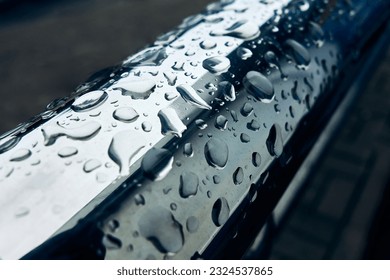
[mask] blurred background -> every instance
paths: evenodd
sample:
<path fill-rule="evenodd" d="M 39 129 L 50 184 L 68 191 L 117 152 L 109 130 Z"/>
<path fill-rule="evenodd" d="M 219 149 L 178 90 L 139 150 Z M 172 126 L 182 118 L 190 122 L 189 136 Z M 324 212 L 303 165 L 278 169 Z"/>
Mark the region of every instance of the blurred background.
<path fill-rule="evenodd" d="M 178 25 L 185 17 L 200 12 L 211 0 L 63 0 L 0 0 L 0 134 L 44 111 L 47 104 L 54 99 L 68 95 L 82 82 L 98 70 L 117 64 L 132 53 L 153 42 L 156 37 Z M 336 259 L 389 258 L 390 240 L 390 102 L 390 50 L 388 46 L 383 52 L 383 56 L 350 113 L 320 162 L 315 173 L 311 175 L 303 191 L 283 225 L 274 235 L 269 257 L 275 259 Z"/>

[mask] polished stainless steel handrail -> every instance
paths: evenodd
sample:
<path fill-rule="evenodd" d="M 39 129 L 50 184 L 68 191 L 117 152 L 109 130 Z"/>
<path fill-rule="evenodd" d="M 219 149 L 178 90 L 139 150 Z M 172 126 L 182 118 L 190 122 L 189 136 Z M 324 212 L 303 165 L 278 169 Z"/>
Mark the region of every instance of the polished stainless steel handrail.
<path fill-rule="evenodd" d="M 119 259 L 220 257 L 228 251 L 230 240 L 238 240 L 233 233 L 243 227 L 248 205 L 270 205 L 259 213 L 259 226 L 286 187 L 271 189 L 270 179 L 276 183 L 283 166 L 298 165 L 300 156 L 296 149 L 310 149 L 302 140 L 305 136 L 315 139 L 309 128 L 302 125 L 311 119 L 320 119 L 326 107 L 335 108 L 342 95 L 330 97 L 335 85 L 346 75 L 345 71 L 389 14 L 378 15 L 378 11 L 388 11 L 388 1 L 305 1 L 276 1 L 226 0 L 209 6 L 203 14 L 186 19 L 177 29 L 158 38 L 155 44 L 128 58 L 120 65 L 98 73 L 69 97 L 54 101 L 45 112 L 1 137 L 0 144 L 0 227 L 0 258 L 20 258 L 41 244 L 28 258 L 96 258 Z"/>

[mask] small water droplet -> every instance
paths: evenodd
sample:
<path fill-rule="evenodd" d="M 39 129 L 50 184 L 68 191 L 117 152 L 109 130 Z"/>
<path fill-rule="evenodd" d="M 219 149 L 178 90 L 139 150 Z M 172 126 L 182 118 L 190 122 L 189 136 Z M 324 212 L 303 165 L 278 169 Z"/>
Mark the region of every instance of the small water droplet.
<path fill-rule="evenodd" d="M 130 107 L 122 107 L 117 109 L 116 109 L 113 114 L 113 117 L 117 120 L 124 122 L 129 123 L 136 121 L 138 119 L 139 115 L 136 111 L 136 110 Z"/>
<path fill-rule="evenodd" d="M 189 103 L 199 107 L 200 108 L 210 110 L 213 108 L 204 100 L 203 100 L 191 86 L 185 84 L 181 84 L 183 85 L 180 85 L 176 88 L 179 93 L 184 100 Z"/>
<path fill-rule="evenodd" d="M 241 142 L 246 143 L 250 142 L 250 138 L 249 135 L 245 134 L 246 133 L 241 133 L 240 138 Z"/>
<path fill-rule="evenodd" d="M 195 196 L 198 190 L 199 180 L 198 176 L 195 173 L 191 172 L 183 172 L 180 177 L 180 185 L 179 192 L 181 197 L 186 198 L 193 196 Z"/>
<path fill-rule="evenodd" d="M 141 194 L 136 194 L 134 197 L 135 204 L 138 205 L 145 205 L 145 199 L 143 195 Z"/>
<path fill-rule="evenodd" d="M 110 220 L 107 224 L 108 228 L 112 233 L 116 232 L 120 225 L 120 224 L 117 220 L 114 219 Z"/>
<path fill-rule="evenodd" d="M 172 203 L 170 204 L 170 208 L 172 211 L 176 211 L 177 209 L 177 204 L 176 203 Z"/>
<path fill-rule="evenodd" d="M 237 50 L 237 55 L 240 59 L 245 60 L 249 59 L 253 54 L 251 50 L 247 48 L 241 47 L 240 46 Z"/>
<path fill-rule="evenodd" d="M 235 23 L 231 26 L 225 30 L 215 30 L 210 33 L 210 35 L 215 36 L 221 36 L 226 35 L 237 38 L 246 40 L 250 40 L 255 38 L 259 36 L 260 32 L 259 27 L 255 24 L 246 20 L 242 20 Z"/>
<path fill-rule="evenodd" d="M 163 253 L 176 253 L 181 250 L 184 243 L 184 238 L 181 224 L 175 220 L 174 216 L 169 211 L 162 207 L 157 207 L 150 209 L 142 215 L 138 223 L 139 228 L 142 235 L 146 238 L 153 243 L 156 248 Z"/>
<path fill-rule="evenodd" d="M 181 137 L 183 132 L 187 129 L 186 125 L 184 124 L 180 118 L 175 110 L 171 108 L 165 108 L 161 110 L 160 110 L 158 114 L 159 119 L 160 117 L 161 126 L 161 130 L 162 134 L 166 135 L 170 133 L 175 135 L 179 137 Z"/>
<path fill-rule="evenodd" d="M 222 115 L 220 115 L 216 117 L 215 122 L 215 127 L 220 130 L 222 130 L 222 131 L 226 129 L 228 122 L 227 118 Z"/>
<path fill-rule="evenodd" d="M 250 123 L 247 124 L 247 128 L 254 131 L 258 131 L 260 129 L 261 125 L 257 120 L 253 119 L 252 119 Z"/>
<path fill-rule="evenodd" d="M 310 54 L 306 48 L 303 45 L 292 39 L 288 39 L 285 43 L 288 47 L 288 49 L 292 51 L 290 52 L 292 55 L 298 68 L 303 69 L 305 69 L 309 64 L 311 60 L 311 58 Z"/>
<path fill-rule="evenodd" d="M 261 164 L 261 156 L 258 152 L 254 152 L 253 154 L 252 152 L 252 163 L 255 167 L 259 167 Z"/>
<path fill-rule="evenodd" d="M 193 148 L 191 143 L 185 143 L 184 147 L 183 148 L 183 154 L 187 157 L 192 157 L 193 155 Z"/>
<path fill-rule="evenodd" d="M 83 167 L 83 170 L 88 173 L 93 171 L 94 170 L 98 169 L 101 165 L 102 165 L 100 161 L 96 159 L 91 159 L 87 161 L 86 161 Z"/>
<path fill-rule="evenodd" d="M 65 147 L 61 149 L 58 153 L 59 156 L 63 158 L 69 157 L 74 155 L 78 153 L 78 150 L 74 147 L 73 147 L 67 146 L 69 147 Z"/>
<path fill-rule="evenodd" d="M 29 214 L 30 212 L 30 210 L 26 207 L 21 207 L 17 209 L 14 214 L 16 218 L 20 218 L 25 216 Z"/>
<path fill-rule="evenodd" d="M 221 197 L 216 200 L 216 201 L 213 206 L 212 213 L 212 219 L 215 225 L 218 227 L 222 226 L 228 219 L 230 214 L 230 210 L 228 202 L 225 197 Z"/>
<path fill-rule="evenodd" d="M 32 153 L 31 152 L 29 149 L 20 149 L 16 151 L 11 155 L 10 161 L 22 161 L 30 157 Z"/>
<path fill-rule="evenodd" d="M 173 162 L 174 161 L 172 153 L 169 150 L 165 149 L 156 148 L 152 148 L 145 154 L 143 158 L 141 163 L 141 167 L 145 175 L 150 179 L 156 181 L 162 180 L 169 172 L 172 168 Z"/>
<path fill-rule="evenodd" d="M 214 184 L 218 184 L 222 181 L 221 180 L 220 176 L 216 175 L 215 176 L 214 174 L 213 179 Z"/>
<path fill-rule="evenodd" d="M 184 62 L 182 62 L 176 61 L 172 67 L 173 70 L 178 71 L 184 71 Z"/>
<path fill-rule="evenodd" d="M 234 122 L 238 122 L 238 117 L 236 111 L 232 110 L 230 112 L 232 117 L 234 121 Z"/>
<path fill-rule="evenodd" d="M 226 166 L 228 159 L 229 152 L 227 144 L 223 141 L 217 138 L 211 138 L 206 144 L 204 149 L 205 157 L 209 165 L 218 169 L 222 169 Z"/>
<path fill-rule="evenodd" d="M 267 148 L 271 156 L 279 157 L 282 154 L 283 150 L 283 144 L 281 130 L 280 126 L 278 124 L 274 124 L 271 128 L 269 132 L 269 134 L 266 141 Z"/>
<path fill-rule="evenodd" d="M 187 219 L 186 223 L 186 227 L 189 233 L 193 233 L 196 232 L 199 226 L 199 221 L 196 217 L 192 216 L 191 216 Z"/>
<path fill-rule="evenodd" d="M 238 167 L 233 174 L 233 181 L 235 185 L 238 185 L 242 183 L 244 178 L 244 172 L 242 168 L 240 167 Z"/>
<path fill-rule="evenodd" d="M 142 126 L 142 129 L 146 132 L 150 132 L 152 129 L 152 124 L 150 122 L 144 121 L 146 122 L 143 122 L 141 126 Z"/>
<path fill-rule="evenodd" d="M 168 85 L 173 86 L 174 86 L 177 80 L 177 75 L 174 74 L 169 72 L 164 72 L 164 77 L 167 79 Z"/>
<path fill-rule="evenodd" d="M 72 128 L 65 128 L 58 124 L 52 125 L 48 125 L 41 129 L 44 137 L 44 143 L 46 146 L 50 145 L 54 143 L 58 137 L 63 136 L 76 140 L 87 140 L 96 135 L 99 130 L 101 129 L 101 125 L 97 122 L 91 121 L 81 126 Z"/>
<path fill-rule="evenodd" d="M 230 67 L 230 61 L 228 58 L 221 56 L 216 56 L 214 57 L 208 58 L 203 61 L 202 66 L 211 73 L 214 74 L 218 75 L 223 73 L 227 71 Z"/>
<path fill-rule="evenodd" d="M 241 114 L 245 117 L 246 117 L 252 114 L 253 110 L 253 107 L 251 103 L 247 102 L 245 102 L 241 110 Z"/>
<path fill-rule="evenodd" d="M 103 236 L 102 241 L 103 247 L 104 245 L 107 250 L 111 250 L 120 249 L 122 246 L 122 244 L 121 240 L 114 236 L 110 234 L 107 234 Z"/>
<path fill-rule="evenodd" d="M 272 84 L 268 79 L 268 78 L 261 74 L 261 73 L 254 71 L 249 71 L 243 80 L 243 84 L 246 90 L 257 99 L 263 102 L 264 103 L 268 103 L 272 102 L 275 96 L 274 92 L 274 88 Z"/>
<path fill-rule="evenodd" d="M 166 92 L 164 96 L 167 101 L 169 101 L 173 100 L 178 97 L 178 94 L 175 92 Z"/>
<path fill-rule="evenodd" d="M 207 128 L 207 124 L 204 120 L 200 119 L 196 119 L 198 120 L 195 120 L 195 123 L 199 129 L 203 130 L 203 129 Z"/>
<path fill-rule="evenodd" d="M 99 106 L 104 103 L 107 99 L 109 95 L 105 92 L 100 90 L 95 90 L 97 91 L 92 91 L 85 94 L 77 98 L 73 103 L 71 107 L 74 111 L 78 112 L 82 112 L 91 110 Z"/>

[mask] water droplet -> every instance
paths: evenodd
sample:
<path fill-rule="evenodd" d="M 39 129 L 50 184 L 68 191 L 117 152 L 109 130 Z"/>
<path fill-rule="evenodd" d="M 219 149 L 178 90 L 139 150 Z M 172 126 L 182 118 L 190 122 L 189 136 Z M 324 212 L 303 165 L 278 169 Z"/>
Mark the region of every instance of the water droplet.
<path fill-rule="evenodd" d="M 138 80 L 128 81 L 120 83 L 114 88 L 112 89 L 116 90 L 118 89 L 122 91 L 122 95 L 126 96 L 130 96 L 131 98 L 136 100 L 139 99 L 147 99 L 154 90 L 156 86 L 156 84 L 153 80 L 147 79 L 149 80 Z"/>
<path fill-rule="evenodd" d="M 206 143 L 204 151 L 205 155 L 205 157 L 209 165 L 218 169 L 223 169 L 226 165 L 228 160 L 228 156 L 229 152 L 227 144 L 223 141 L 217 138 L 212 138 Z"/>
<path fill-rule="evenodd" d="M 117 220 L 113 219 L 114 220 L 110 220 L 107 224 L 109 230 L 114 233 L 119 228 L 120 224 Z"/>
<path fill-rule="evenodd" d="M 20 218 L 25 216 L 29 214 L 30 212 L 30 210 L 26 207 L 21 207 L 17 209 L 14 214 L 16 218 Z"/>
<path fill-rule="evenodd" d="M 223 96 L 226 101 L 233 101 L 236 99 L 236 95 L 234 86 L 229 82 L 227 81 L 223 81 L 218 84 L 218 90 L 219 96 Z"/>
<path fill-rule="evenodd" d="M 136 204 L 137 205 L 145 205 L 145 199 L 143 195 L 141 194 L 137 194 L 134 196 L 134 200 Z"/>
<path fill-rule="evenodd" d="M 257 99 L 263 102 L 264 103 L 268 103 L 272 102 L 275 96 L 274 93 L 274 88 L 272 84 L 268 79 L 268 78 L 261 74 L 261 73 L 254 71 L 249 71 L 243 80 L 243 84 L 246 90 Z"/>
<path fill-rule="evenodd" d="M 242 168 L 240 167 L 238 167 L 233 174 L 233 181 L 235 185 L 238 185 L 242 183 L 244 178 L 244 173 Z"/>
<path fill-rule="evenodd" d="M 258 26 L 255 24 L 246 20 L 242 20 L 235 23 L 231 26 L 225 30 L 215 30 L 210 33 L 210 35 L 215 36 L 221 36 L 226 35 L 241 39 L 248 40 L 254 39 L 260 35 L 260 31 Z"/>
<path fill-rule="evenodd" d="M 198 191 L 199 179 L 197 175 L 195 173 L 191 172 L 183 172 L 180 177 L 180 185 L 179 192 L 181 197 L 186 198 L 196 195 L 197 191 Z"/>
<path fill-rule="evenodd" d="M 110 234 L 107 234 L 103 236 L 102 241 L 103 246 L 108 250 L 120 249 L 122 247 L 122 243 L 121 240 L 115 237 Z"/>
<path fill-rule="evenodd" d="M 296 100 L 300 102 L 301 102 L 303 98 L 302 93 L 301 91 L 298 91 L 298 81 L 294 81 L 294 85 L 292 89 L 291 90 L 292 97 Z"/>
<path fill-rule="evenodd" d="M 93 171 L 94 170 L 95 170 L 101 166 L 102 165 L 101 162 L 96 159 L 91 159 L 87 161 L 86 161 L 83 167 L 83 170 L 88 173 Z"/>
<path fill-rule="evenodd" d="M 22 161 L 30 157 L 32 153 L 31 152 L 29 149 L 20 149 L 16 151 L 11 155 L 10 161 Z"/>
<path fill-rule="evenodd" d="M 275 67 L 276 68 L 280 71 L 282 80 L 283 79 L 287 79 L 287 75 L 285 74 L 284 73 L 279 62 L 279 60 L 275 53 L 271 51 L 267 51 L 264 57 L 266 61 L 271 67 Z"/>
<path fill-rule="evenodd" d="M 221 197 L 217 199 L 213 206 L 212 213 L 212 219 L 215 225 L 218 227 L 222 226 L 228 219 L 230 214 L 230 209 L 228 203 L 228 201 L 223 197 Z"/>
<path fill-rule="evenodd" d="M 146 132 L 150 132 L 152 129 L 152 124 L 150 122 L 144 121 L 146 122 L 143 122 L 141 126 L 142 126 L 142 129 Z"/>
<path fill-rule="evenodd" d="M 168 92 L 167 94 L 166 92 L 164 96 L 167 101 L 170 101 L 178 97 L 178 94 L 175 92 Z"/>
<path fill-rule="evenodd" d="M 215 176 L 214 174 L 213 179 L 214 184 L 218 184 L 222 181 L 221 180 L 220 176 L 216 175 Z"/>
<path fill-rule="evenodd" d="M 164 77 L 167 79 L 168 85 L 173 86 L 174 86 L 177 80 L 177 75 L 174 74 L 169 72 L 164 72 Z"/>
<path fill-rule="evenodd" d="M 182 62 L 176 61 L 172 67 L 173 70 L 178 71 L 184 71 L 184 62 Z"/>
<path fill-rule="evenodd" d="M 232 117 L 234 121 L 234 122 L 238 122 L 238 118 L 237 113 L 233 110 L 230 111 Z"/>
<path fill-rule="evenodd" d="M 184 100 L 189 103 L 199 107 L 200 108 L 210 110 L 213 108 L 208 104 L 207 104 L 205 100 L 203 100 L 191 86 L 185 84 L 181 84 L 183 85 L 180 85 L 176 88 L 179 93 Z"/>
<path fill-rule="evenodd" d="M 139 115 L 136 111 L 136 110 L 130 107 L 123 107 L 116 109 L 113 114 L 113 117 L 117 120 L 128 123 L 136 121 L 138 119 Z"/>
<path fill-rule="evenodd" d="M 170 204 L 170 208 L 172 211 L 176 211 L 177 209 L 177 204 L 176 203 L 172 203 Z"/>
<path fill-rule="evenodd" d="M 251 103 L 247 102 L 243 105 L 243 106 L 241 110 L 241 114 L 245 117 L 246 117 L 252 114 L 253 110 L 253 107 Z"/>
<path fill-rule="evenodd" d="M 187 219 L 186 223 L 186 227 L 189 233 L 193 233 L 196 232 L 199 226 L 199 221 L 196 217 L 192 216 L 191 216 Z"/>
<path fill-rule="evenodd" d="M 247 48 L 241 47 L 240 46 L 237 50 L 237 55 L 240 59 L 245 60 L 249 59 L 253 54 L 251 50 Z"/>
<path fill-rule="evenodd" d="M 124 66 L 129 67 L 150 66 L 157 66 L 161 65 L 163 61 L 167 58 L 167 54 L 165 48 L 160 47 L 157 47 L 153 48 L 149 48 L 145 50 L 136 56 L 135 57 L 133 56 L 128 59 L 124 62 Z"/>
<path fill-rule="evenodd" d="M 91 121 L 81 126 L 72 128 L 65 128 L 58 124 L 52 125 L 48 125 L 41 129 L 44 137 L 44 143 L 46 146 L 54 143 L 58 137 L 63 136 L 76 140 L 87 140 L 96 135 L 99 130 L 101 129 L 101 125 L 97 122 Z"/>
<path fill-rule="evenodd" d="M 252 163 L 255 167 L 259 167 L 261 164 L 261 157 L 259 153 L 258 152 L 254 152 L 252 155 Z"/>
<path fill-rule="evenodd" d="M 325 35 L 323 30 L 320 25 L 316 23 L 311 21 L 310 23 L 309 21 L 309 29 L 312 36 L 314 42 L 318 48 L 322 47 L 324 43 Z"/>
<path fill-rule="evenodd" d="M 292 106 L 289 106 L 289 109 L 290 115 L 293 119 L 295 115 L 295 114 L 294 110 Z"/>
<path fill-rule="evenodd" d="M 161 126 L 161 133 L 165 135 L 170 133 L 175 135 L 179 137 L 181 137 L 183 132 L 187 129 L 186 125 L 184 124 L 180 118 L 175 110 L 171 108 L 166 108 L 159 111 L 158 116 L 160 118 Z"/>
<path fill-rule="evenodd" d="M 203 61 L 202 66 L 211 73 L 214 74 L 218 75 L 223 73 L 227 71 L 230 67 L 230 61 L 228 58 L 221 56 L 216 56 L 214 57 L 208 58 Z"/>
<path fill-rule="evenodd" d="M 250 123 L 247 124 L 247 128 L 254 131 L 258 131 L 260 129 L 261 125 L 257 120 L 253 119 L 252 119 Z"/>
<path fill-rule="evenodd" d="M 213 41 L 209 40 L 205 40 L 201 42 L 200 45 L 201 48 L 207 50 L 215 48 L 217 45 L 217 43 Z"/>
<path fill-rule="evenodd" d="M 183 154 L 187 157 L 192 157 L 193 155 L 193 148 L 191 143 L 185 143 L 184 147 L 183 148 Z"/>
<path fill-rule="evenodd" d="M 305 69 L 309 64 L 311 60 L 311 58 L 310 54 L 306 48 L 302 45 L 296 41 L 292 39 L 288 39 L 287 41 L 286 39 L 286 44 L 292 52 L 291 53 L 295 61 L 298 68 Z"/>
<path fill-rule="evenodd" d="M 0 139 L 0 154 L 4 153 L 8 151 L 14 147 L 19 143 L 20 139 L 20 137 L 13 136 L 9 136 L 2 139 Z"/>
<path fill-rule="evenodd" d="M 109 151 L 108 152 L 110 157 L 114 162 L 118 164 L 122 176 L 128 175 L 129 171 L 129 167 L 131 163 L 131 159 L 137 154 L 138 154 L 141 149 L 145 147 L 146 139 L 140 139 L 140 136 L 133 133 L 135 131 L 127 130 L 118 133 L 114 136 L 109 147 Z"/>
<path fill-rule="evenodd" d="M 217 129 L 222 130 L 222 131 L 226 129 L 228 122 L 227 118 L 222 115 L 219 115 L 215 120 L 215 126 Z"/>
<path fill-rule="evenodd" d="M 145 154 L 143 158 L 141 163 L 141 167 L 145 175 L 150 179 L 156 181 L 162 180 L 169 172 L 172 168 L 173 162 L 173 155 L 169 150 L 165 149 L 156 148 L 152 148 Z"/>
<path fill-rule="evenodd" d="M 250 136 L 244 133 L 241 133 L 240 138 L 241 142 L 246 143 L 250 142 Z"/>
<path fill-rule="evenodd" d="M 61 149 L 58 153 L 59 156 L 63 158 L 69 157 L 74 155 L 78 153 L 78 150 L 74 147 L 65 147 Z"/>
<path fill-rule="evenodd" d="M 92 91 L 85 94 L 77 98 L 73 103 L 71 107 L 74 111 L 78 112 L 82 112 L 91 110 L 99 106 L 104 103 L 107 99 L 109 95 L 105 92 L 100 90 L 95 90 L 97 91 Z"/>
<path fill-rule="evenodd" d="M 283 144 L 281 130 L 280 126 L 278 124 L 274 124 L 270 129 L 268 137 L 266 141 L 267 148 L 271 156 L 279 157 L 282 154 L 283 150 Z"/>
<path fill-rule="evenodd" d="M 203 130 L 203 129 L 207 128 L 207 124 L 204 120 L 200 119 L 196 119 L 198 120 L 195 120 L 195 123 L 199 129 Z"/>
<path fill-rule="evenodd" d="M 181 224 L 175 220 L 174 216 L 169 211 L 162 207 L 157 207 L 150 209 L 142 215 L 138 223 L 139 228 L 142 235 L 153 243 L 156 248 L 163 253 L 176 253 L 181 250 L 184 243 L 184 238 Z"/>

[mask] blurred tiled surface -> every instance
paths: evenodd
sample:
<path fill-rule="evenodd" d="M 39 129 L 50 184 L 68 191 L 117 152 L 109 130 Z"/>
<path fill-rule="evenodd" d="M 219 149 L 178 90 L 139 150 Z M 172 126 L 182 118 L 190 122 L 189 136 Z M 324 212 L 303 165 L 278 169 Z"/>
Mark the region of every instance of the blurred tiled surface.
<path fill-rule="evenodd" d="M 316 171 L 309 180 L 307 187 L 284 225 L 274 241 L 271 255 L 271 259 L 362 259 L 371 226 L 375 217 L 385 189 L 390 178 L 390 127 L 390 49 L 388 49 L 373 77 L 369 80 L 367 87 L 354 105 L 344 124 L 327 150 Z"/>

